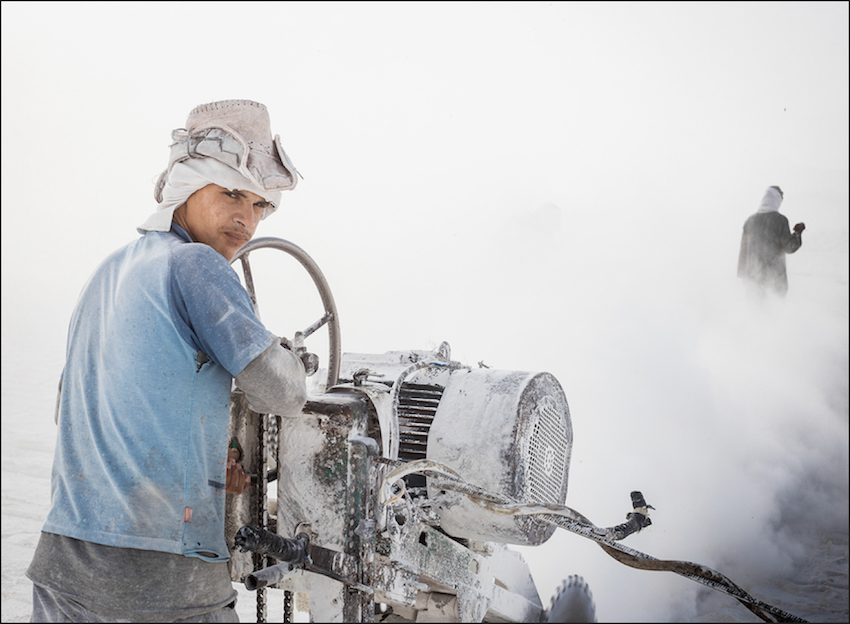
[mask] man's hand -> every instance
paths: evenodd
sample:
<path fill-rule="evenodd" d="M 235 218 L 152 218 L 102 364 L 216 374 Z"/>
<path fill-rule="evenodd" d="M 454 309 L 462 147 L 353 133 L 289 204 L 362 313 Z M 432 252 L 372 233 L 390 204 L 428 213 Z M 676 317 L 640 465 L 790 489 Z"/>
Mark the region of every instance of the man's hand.
<path fill-rule="evenodd" d="M 304 366 L 306 376 L 311 376 L 316 373 L 319 367 L 319 360 L 318 356 L 305 350 L 303 353 L 299 353 L 299 356 Z"/>
<path fill-rule="evenodd" d="M 250 485 L 250 477 L 244 473 L 241 464 L 236 462 L 240 458 L 241 454 L 237 448 L 229 448 L 228 452 L 226 486 L 225 492 L 229 493 L 240 494 L 247 490 Z"/>
<path fill-rule="evenodd" d="M 795 224 L 794 228 L 793 228 L 795 233 L 801 233 L 805 228 L 806 227 L 804 223 L 800 222 L 800 223 Z"/>
<path fill-rule="evenodd" d="M 280 344 L 285 348 L 295 353 L 300 358 L 305 369 L 306 376 L 311 376 L 317 372 L 319 365 L 319 360 L 318 356 L 307 351 L 303 343 L 303 339 L 300 332 L 296 332 L 294 341 L 291 341 L 285 337 L 280 337 Z"/>

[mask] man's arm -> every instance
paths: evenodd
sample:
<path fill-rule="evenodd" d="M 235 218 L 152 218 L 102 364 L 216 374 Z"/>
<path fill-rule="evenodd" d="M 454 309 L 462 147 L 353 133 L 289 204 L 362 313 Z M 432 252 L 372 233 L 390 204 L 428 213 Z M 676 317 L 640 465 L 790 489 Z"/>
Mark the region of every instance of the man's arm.
<path fill-rule="evenodd" d="M 254 412 L 281 415 L 293 415 L 298 414 L 306 402 L 306 375 L 301 359 L 293 352 L 282 347 L 276 339 L 273 344 L 248 364 L 235 378 L 236 386 L 244 392 L 249 406 Z"/>
<path fill-rule="evenodd" d="M 63 384 L 64 370 L 63 370 L 59 381 L 56 401 L 54 419 L 55 424 L 58 425 L 59 416 L 61 401 L 61 397 Z"/>
<path fill-rule="evenodd" d="M 739 258 L 738 262 L 737 275 L 740 278 L 749 276 L 749 269 L 748 271 L 750 249 L 749 251 L 749 237 L 745 227 L 742 234 L 742 235 L 739 253 Z"/>
<path fill-rule="evenodd" d="M 802 230 L 795 231 L 788 234 L 782 249 L 787 254 L 791 254 L 797 251 L 802 246 L 802 237 L 801 239 Z"/>
<path fill-rule="evenodd" d="M 792 231 L 788 219 L 783 215 L 775 213 L 778 218 L 774 218 L 772 224 L 775 229 L 775 237 L 777 249 L 777 254 L 791 254 L 798 250 L 801 246 L 802 242 L 801 236 L 802 230 L 806 227 L 802 224 L 797 224 Z"/>

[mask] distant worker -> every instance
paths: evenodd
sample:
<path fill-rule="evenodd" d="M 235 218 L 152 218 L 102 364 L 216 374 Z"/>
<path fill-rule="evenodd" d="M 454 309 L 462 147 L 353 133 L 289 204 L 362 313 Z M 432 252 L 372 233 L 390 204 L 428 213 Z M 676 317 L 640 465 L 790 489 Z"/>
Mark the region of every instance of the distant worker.
<path fill-rule="evenodd" d="M 740 250 L 737 275 L 744 280 L 749 293 L 762 296 L 769 293 L 785 297 L 788 287 L 785 255 L 796 252 L 802 245 L 801 233 L 805 228 L 804 223 L 797 223 L 792 232 L 789 228 L 789 220 L 778 211 L 784 197 L 783 191 L 776 185 L 768 188 L 757 212 L 749 217 L 744 224 Z"/>

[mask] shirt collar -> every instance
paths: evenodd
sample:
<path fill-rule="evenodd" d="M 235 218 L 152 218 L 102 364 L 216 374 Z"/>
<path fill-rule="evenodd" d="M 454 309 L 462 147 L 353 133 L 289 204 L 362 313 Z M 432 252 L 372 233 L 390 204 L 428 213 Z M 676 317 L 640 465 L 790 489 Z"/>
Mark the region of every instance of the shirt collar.
<path fill-rule="evenodd" d="M 181 238 L 190 243 L 194 242 L 186 231 L 180 226 L 173 222 L 172 221 L 171 227 L 171 231 Z"/>

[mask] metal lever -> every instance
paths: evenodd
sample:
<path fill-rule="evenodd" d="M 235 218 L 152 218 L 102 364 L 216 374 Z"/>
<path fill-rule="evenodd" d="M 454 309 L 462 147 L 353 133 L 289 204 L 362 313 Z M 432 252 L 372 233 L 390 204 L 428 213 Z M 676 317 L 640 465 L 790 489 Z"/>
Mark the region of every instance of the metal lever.
<path fill-rule="evenodd" d="M 234 545 L 244 552 L 250 551 L 265 555 L 281 561 L 297 564 L 303 563 L 308 560 L 309 536 L 305 533 L 300 533 L 294 540 L 285 538 L 261 528 L 250 526 L 243 526 L 237 533 L 234 539 Z"/>
<path fill-rule="evenodd" d="M 244 551 L 250 551 L 269 556 L 284 563 L 257 571 L 246 579 L 246 588 L 250 590 L 257 589 L 280 581 L 296 566 L 301 566 L 305 570 L 331 578 L 370 595 L 375 594 L 373 589 L 351 578 L 351 573 L 356 563 L 350 555 L 310 545 L 309 536 L 305 533 L 299 533 L 296 539 L 288 539 L 263 529 L 251 526 L 244 526 L 235 534 L 234 545 Z M 329 567 L 314 564 L 311 556 L 313 552 Z"/>

